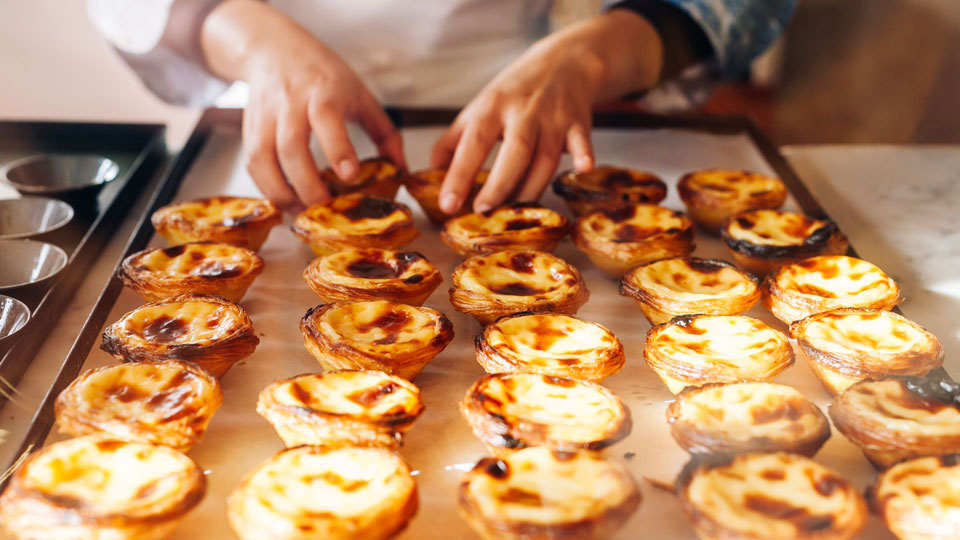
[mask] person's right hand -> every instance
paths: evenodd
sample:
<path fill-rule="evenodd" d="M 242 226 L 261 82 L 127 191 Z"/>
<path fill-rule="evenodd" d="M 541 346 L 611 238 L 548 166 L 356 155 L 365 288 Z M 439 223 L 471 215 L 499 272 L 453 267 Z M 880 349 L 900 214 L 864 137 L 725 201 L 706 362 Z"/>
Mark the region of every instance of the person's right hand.
<path fill-rule="evenodd" d="M 243 117 L 243 151 L 248 171 L 265 196 L 289 211 L 327 199 L 330 194 L 322 180 L 309 148 L 310 134 L 315 134 L 322 150 L 336 173 L 344 180 L 350 180 L 358 171 L 358 158 L 347 134 L 346 122 L 358 122 L 375 143 L 380 154 L 391 159 L 399 166 L 405 166 L 400 135 L 377 101 L 350 67 L 335 53 L 293 21 L 263 2 L 252 0 L 234 0 L 220 5 L 206 18 L 202 33 L 202 46 L 210 69 L 217 75 L 232 80 L 244 80 L 250 85 L 250 100 Z"/>

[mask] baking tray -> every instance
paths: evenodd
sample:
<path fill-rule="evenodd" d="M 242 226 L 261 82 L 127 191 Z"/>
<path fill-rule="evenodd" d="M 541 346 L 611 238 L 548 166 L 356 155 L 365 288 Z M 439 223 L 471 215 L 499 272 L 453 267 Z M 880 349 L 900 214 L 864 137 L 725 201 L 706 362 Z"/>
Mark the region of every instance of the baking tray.
<path fill-rule="evenodd" d="M 208 471 L 208 493 L 201 505 L 188 515 L 172 537 L 184 539 L 234 538 L 226 521 L 226 494 L 258 463 L 283 448 L 269 424 L 254 412 L 258 392 L 273 380 L 320 370 L 304 348 L 297 323 L 306 309 L 320 302 L 301 279 L 301 272 L 314 255 L 283 226 L 273 232 L 261 251 L 267 267 L 241 302 L 250 313 L 261 342 L 255 354 L 234 366 L 223 380 L 225 403 L 213 418 L 204 440 L 189 453 Z M 567 240 L 555 252 L 581 269 L 592 297 L 577 315 L 608 326 L 623 342 L 628 361 L 622 371 L 603 382 L 631 408 L 634 424 L 632 435 L 607 450 L 607 456 L 626 465 L 640 485 L 644 502 L 616 538 L 695 538 L 672 495 L 644 479 L 670 483 L 688 457 L 671 439 L 663 411 L 673 397 L 642 361 L 643 340 L 649 325 L 631 300 L 617 295 L 617 282 L 604 276 Z M 449 539 L 474 537 L 455 513 L 456 489 L 462 474 L 487 453 L 458 413 L 457 404 L 472 382 L 484 374 L 474 359 L 473 338 L 480 328 L 472 318 L 452 310 L 446 295 L 447 281 L 424 304 L 445 312 L 453 322 L 458 336 L 417 378 L 427 410 L 406 436 L 401 453 L 417 473 L 421 509 L 399 538 Z M 600 114 L 595 117 L 593 139 L 598 162 L 650 170 L 661 175 L 670 187 L 664 206 L 682 209 L 675 187 L 679 174 L 704 167 L 744 168 L 779 176 L 791 192 L 785 207 L 825 218 L 823 210 L 768 139 L 744 117 L 654 116 L 639 114 Z M 153 236 L 148 213 L 173 198 L 186 199 L 213 194 L 258 195 L 239 158 L 241 114 L 237 111 L 207 111 L 185 148 L 161 182 L 126 249 L 126 254 L 164 242 Z M 30 427 L 20 440 L 21 451 L 66 437 L 61 434 L 46 436 L 53 424 L 52 403 L 59 392 L 82 370 L 115 363 L 114 358 L 92 347 L 103 327 L 144 302 L 112 277 Z M 432 142 L 454 116 L 453 111 L 431 110 L 389 111 L 402 131 L 411 168 L 425 168 Z M 817 461 L 842 473 L 861 489 L 872 482 L 876 473 L 857 448 L 836 432 L 817 456 Z M 403 190 L 398 199 L 414 207 L 420 237 L 408 248 L 421 251 L 440 268 L 447 280 L 459 258 L 438 241 L 438 234 Z M 831 399 L 802 361 L 797 363 L 776 380 L 795 387 L 823 408 Z M 729 258 L 726 250 L 717 238 L 698 234 L 696 256 Z M 872 517 L 861 538 L 893 539 L 879 521 Z M 748 312 L 782 331 L 786 327 L 759 306 Z M 374 147 L 354 132 L 359 156 L 372 155 Z M 561 201 L 549 192 L 542 202 L 569 215 Z"/>
<path fill-rule="evenodd" d="M 0 353 L 0 408 L 6 402 L 9 394 L 16 391 L 16 387 L 39 348 L 35 345 L 41 342 L 62 315 L 62 307 L 69 302 L 80 283 L 110 237 L 117 224 L 125 215 L 131 204 L 166 157 L 163 125 L 149 124 L 60 123 L 53 122 L 0 122 L 0 166 L 21 157 L 44 153 L 92 153 L 112 159 L 121 167 L 117 178 L 102 188 L 95 198 L 73 198 L 67 201 L 74 208 L 74 216 L 68 224 L 54 232 L 43 236 L 43 240 L 53 243 L 64 249 L 68 256 L 68 263 L 55 278 L 41 288 L 12 294 L 31 308 L 31 318 L 27 325 L 11 338 Z"/>

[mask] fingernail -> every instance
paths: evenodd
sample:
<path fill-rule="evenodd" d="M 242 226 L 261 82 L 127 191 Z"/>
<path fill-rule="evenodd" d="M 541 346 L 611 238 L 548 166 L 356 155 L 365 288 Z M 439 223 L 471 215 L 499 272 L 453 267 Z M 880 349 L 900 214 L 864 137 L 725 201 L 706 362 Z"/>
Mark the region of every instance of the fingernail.
<path fill-rule="evenodd" d="M 583 172 L 588 172 L 592 167 L 592 161 L 589 156 L 578 156 L 575 160 L 575 167 L 578 171 Z"/>
<path fill-rule="evenodd" d="M 474 211 L 477 213 L 482 213 L 492 209 L 493 208 L 491 204 L 480 202 L 474 203 Z"/>
<path fill-rule="evenodd" d="M 353 161 L 348 159 L 345 159 L 340 162 L 338 166 L 341 178 L 345 180 L 349 180 L 355 175 L 357 171 Z"/>
<path fill-rule="evenodd" d="M 457 196 L 453 193 L 449 193 L 442 194 L 439 203 L 440 206 L 443 211 L 448 214 L 452 214 L 458 210 L 458 200 Z"/>

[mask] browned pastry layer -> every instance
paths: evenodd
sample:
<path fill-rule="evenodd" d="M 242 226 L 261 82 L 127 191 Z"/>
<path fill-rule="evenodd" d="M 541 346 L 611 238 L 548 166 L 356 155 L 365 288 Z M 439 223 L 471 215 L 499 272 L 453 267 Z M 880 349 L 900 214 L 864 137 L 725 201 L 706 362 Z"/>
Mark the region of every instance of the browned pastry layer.
<path fill-rule="evenodd" d="M 226 243 L 254 250 L 258 250 L 266 239 L 271 229 L 282 222 L 282 213 L 272 202 L 260 199 L 218 196 L 177 203 L 160 208 L 152 215 L 151 222 L 157 232 L 173 245 L 197 241 L 208 241 Z"/>
<path fill-rule="evenodd" d="M 421 305 L 443 280 L 439 270 L 418 252 L 382 250 L 378 249 L 346 249 L 346 250 L 317 258 L 308 265 L 303 274 L 308 286 L 325 302 L 381 300 L 392 300 L 414 305 Z"/>
<path fill-rule="evenodd" d="M 652 173 L 610 166 L 600 165 L 585 174 L 570 170 L 560 174 L 553 182 L 553 191 L 567 202 L 572 211 L 579 216 L 603 210 L 611 210 L 622 204 L 650 203 L 655 204 L 666 198 L 667 186 L 661 179 Z"/>
<path fill-rule="evenodd" d="M 785 201 L 787 192 L 783 183 L 777 178 L 746 171 L 722 170 L 703 170 L 685 174 L 678 182 L 678 191 L 691 216 L 704 231 L 716 233 L 728 217 L 745 210 L 756 209 L 779 208 Z"/>
<path fill-rule="evenodd" d="M 388 158 L 382 157 L 374 157 L 360 161 L 357 174 L 349 181 L 344 181 L 329 167 L 320 172 L 322 180 L 334 196 L 350 193 L 361 193 L 365 195 L 393 200 L 406 173 Z"/>
<path fill-rule="evenodd" d="M 215 294 L 238 303 L 258 275 L 263 271 L 264 264 L 262 258 L 251 250 L 227 244 L 207 242 L 194 242 L 170 247 L 149 249 L 133 254 L 124 260 L 120 269 L 120 275 L 125 285 L 149 302 L 158 301 L 185 293 Z"/>
<path fill-rule="evenodd" d="M 950 454 L 942 456 L 917 458 L 900 463 L 881 473 L 872 489 L 867 493 L 874 510 L 897 537 L 903 540 L 942 540 L 960 538 L 960 454 Z"/>
<path fill-rule="evenodd" d="M 855 487 L 832 471 L 803 456 L 780 452 L 774 453 L 716 454 L 695 455 L 678 476 L 676 490 L 684 511 L 699 538 L 706 540 L 847 540 L 856 536 L 864 526 L 868 513 L 865 502 Z"/>
<path fill-rule="evenodd" d="M 404 179 L 404 185 L 409 193 L 415 198 L 424 212 L 433 224 L 439 226 L 450 218 L 470 213 L 476 195 L 489 175 L 489 171 L 484 170 L 478 171 L 473 184 L 460 210 L 453 214 L 447 214 L 440 209 L 438 200 L 443 180 L 447 174 L 447 169 L 431 169 L 416 172 L 406 175 Z"/>
<path fill-rule="evenodd" d="M 565 217 L 554 211 L 535 203 L 515 203 L 480 213 L 467 214 L 447 220 L 440 235 L 443 242 L 464 258 L 488 252 L 508 250 L 535 250 L 547 252 L 552 251 L 569 230 L 569 222 Z"/>
<path fill-rule="evenodd" d="M 829 408 L 829 414 L 838 430 L 861 448 L 868 459 L 878 468 L 886 468 L 903 459 L 960 452 L 960 383 L 930 378 L 892 377 L 876 381 L 868 380 L 855 384 L 836 398 Z"/>
<path fill-rule="evenodd" d="M 392 200 L 368 196 L 361 193 L 353 193 L 336 197 L 309 207 L 297 216 L 292 226 L 293 232 L 299 239 L 308 244 L 315 253 L 321 256 L 349 248 L 370 248 L 391 249 L 398 248 L 414 240 L 420 232 L 414 226 L 412 212 L 406 205 Z"/>
<path fill-rule="evenodd" d="M 668 407 L 666 413 L 673 437 L 681 447 L 691 453 L 746 452 L 761 452 L 782 451 L 796 453 L 812 457 L 831 435 L 828 418 L 798 391 L 789 386 L 760 382 L 744 382 L 730 384 L 710 383 L 697 387 L 689 387 L 682 391 Z"/>
<path fill-rule="evenodd" d="M 174 359 L 187 361 L 201 366 L 218 378 L 223 376 L 234 363 L 252 354 L 259 342 L 248 314 L 242 307 L 218 296 L 187 294 L 144 305 L 126 314 L 118 321 L 105 329 L 101 346 L 103 350 L 125 362 Z"/>
<path fill-rule="evenodd" d="M 551 312 L 573 314 L 588 300 L 589 292 L 578 270 L 567 262 L 548 253 L 533 251 L 502 251 L 471 257 L 456 267 L 452 276 L 452 285 L 449 292 L 451 304 L 459 311 L 473 315 L 481 324 L 487 324 L 502 316 L 522 312 Z"/>

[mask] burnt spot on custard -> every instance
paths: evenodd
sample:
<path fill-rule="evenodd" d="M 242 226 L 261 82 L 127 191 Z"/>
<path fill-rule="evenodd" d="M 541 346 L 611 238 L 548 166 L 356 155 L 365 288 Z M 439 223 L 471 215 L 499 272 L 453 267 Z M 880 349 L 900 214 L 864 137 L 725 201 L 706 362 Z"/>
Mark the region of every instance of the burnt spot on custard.
<path fill-rule="evenodd" d="M 565 388 L 571 388 L 577 385 L 576 381 L 569 379 L 557 377 L 547 375 L 543 375 L 543 381 L 547 384 L 557 386 Z"/>
<path fill-rule="evenodd" d="M 219 261 L 213 260 L 198 266 L 191 270 L 189 274 L 211 279 L 227 279 L 239 276 L 243 274 L 245 270 L 241 267 L 232 265 L 225 266 Z M 190 255 L 198 254 L 195 252 Z"/>
<path fill-rule="evenodd" d="M 756 244 L 748 240 L 733 238 L 730 234 L 727 226 L 721 227 L 721 236 L 726 245 L 732 250 L 749 257 L 763 259 L 795 259 L 811 257 L 819 254 L 826 248 L 831 237 L 839 233 L 839 228 L 834 222 L 827 220 L 815 220 L 823 222 L 821 226 L 808 234 L 805 232 L 813 220 L 805 215 L 802 224 L 789 223 L 785 230 L 790 236 L 798 239 L 799 243 L 787 245 Z M 752 230 L 757 224 L 747 216 L 736 216 L 735 220 L 743 229 Z"/>
<path fill-rule="evenodd" d="M 163 254 L 170 258 L 175 258 L 181 255 L 185 252 L 187 245 L 176 245 L 161 250 Z"/>
<path fill-rule="evenodd" d="M 504 227 L 504 231 L 516 231 L 534 228 L 541 226 L 540 220 L 533 219 L 517 218 L 508 221 Z"/>
<path fill-rule="evenodd" d="M 388 310 L 379 315 L 372 321 L 368 323 L 357 324 L 358 331 L 367 332 L 375 328 L 381 329 L 388 333 L 394 333 L 401 330 L 412 321 L 412 317 L 406 311 L 398 310 Z"/>
<path fill-rule="evenodd" d="M 382 259 L 377 260 L 367 257 L 362 259 L 351 262 L 347 267 L 347 272 L 353 276 L 365 279 L 390 279 L 398 277 L 397 267 Z"/>
<path fill-rule="evenodd" d="M 796 421 L 803 417 L 806 412 L 800 403 L 796 403 L 792 401 L 784 401 L 772 407 L 754 407 L 749 410 L 754 424 L 761 425 L 783 420 Z"/>
<path fill-rule="evenodd" d="M 705 259 L 693 257 L 693 258 L 684 259 L 686 264 L 690 269 L 703 274 L 712 274 L 717 273 L 726 268 L 733 268 L 733 265 L 725 261 L 718 259 Z"/>
<path fill-rule="evenodd" d="M 805 508 L 795 506 L 788 502 L 773 498 L 757 493 L 749 493 L 744 496 L 744 506 L 748 509 L 769 518 L 792 523 L 799 532 L 815 532 L 830 529 L 834 524 L 834 516 L 812 514 Z"/>
<path fill-rule="evenodd" d="M 649 173 L 624 169 L 614 169 L 609 172 L 595 171 L 588 173 L 579 173 L 568 171 L 558 176 L 553 183 L 553 192 L 565 200 L 574 200 L 578 199 L 595 202 L 650 202 L 662 200 L 666 194 L 666 184 L 658 177 Z"/>
<path fill-rule="evenodd" d="M 542 500 L 539 494 L 511 486 L 508 490 L 496 496 L 502 503 L 519 505 L 524 506 L 533 506 L 537 507 L 542 506 Z"/>
<path fill-rule="evenodd" d="M 299 402 L 304 404 L 308 404 L 312 399 L 312 395 L 297 382 L 295 381 L 290 383 L 289 388 L 290 393 L 293 398 Z"/>
<path fill-rule="evenodd" d="M 493 478 L 500 480 L 504 480 L 510 476 L 510 468 L 508 463 L 502 460 L 494 458 L 484 458 L 477 463 L 476 468 L 480 470 L 485 474 Z"/>
<path fill-rule="evenodd" d="M 362 389 L 347 395 L 346 398 L 366 408 L 371 408 L 382 399 L 398 390 L 401 387 L 396 383 L 392 381 L 387 381 L 369 388 Z"/>
<path fill-rule="evenodd" d="M 220 223 L 221 225 L 229 227 L 240 226 L 257 220 L 264 215 L 264 208 L 257 206 L 247 213 L 239 216 L 228 216 L 223 218 Z"/>
<path fill-rule="evenodd" d="M 119 449 L 127 445 L 128 443 L 124 441 L 116 440 L 109 440 L 101 440 L 96 442 L 95 445 L 97 449 L 103 452 L 114 452 Z"/>
<path fill-rule="evenodd" d="M 528 252 L 521 252 L 513 255 L 510 259 L 510 267 L 518 273 L 533 274 L 537 271 L 534 262 L 536 255 Z"/>
<path fill-rule="evenodd" d="M 382 219 L 396 212 L 401 210 L 400 206 L 390 200 L 373 197 L 368 197 L 364 196 L 357 199 L 351 207 L 343 210 L 343 214 L 349 219 L 355 221 L 359 221 L 365 219 Z"/>
<path fill-rule="evenodd" d="M 502 285 L 493 287 L 490 289 L 497 294 L 513 296 L 534 296 L 543 293 L 544 291 L 521 282 L 513 282 Z"/>
<path fill-rule="evenodd" d="M 933 414 L 948 408 L 960 410 L 960 384 L 948 380 L 932 378 L 910 377 L 895 377 L 903 391 L 899 396 L 891 398 L 906 408 L 925 410 Z"/>
<path fill-rule="evenodd" d="M 603 213 L 609 220 L 616 223 L 620 223 L 633 218 L 636 213 L 636 207 L 628 205 L 623 205 L 612 209 L 604 210 Z"/>
<path fill-rule="evenodd" d="M 188 323 L 179 317 L 175 318 L 162 314 L 145 325 L 142 331 L 142 337 L 148 341 L 163 344 L 173 343 L 179 341 L 182 337 L 188 333 L 189 327 Z"/>

